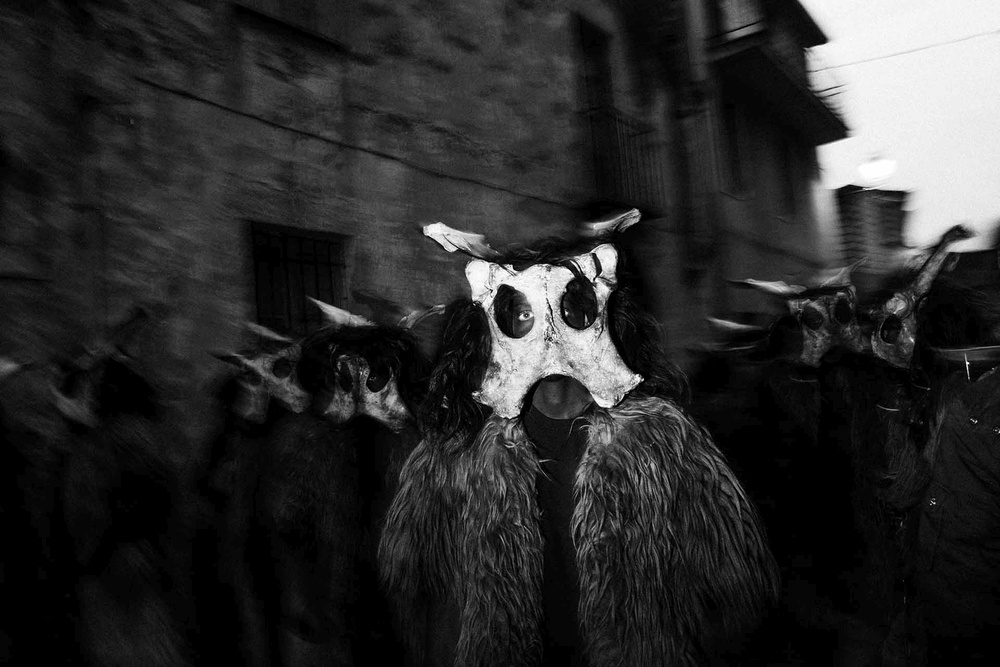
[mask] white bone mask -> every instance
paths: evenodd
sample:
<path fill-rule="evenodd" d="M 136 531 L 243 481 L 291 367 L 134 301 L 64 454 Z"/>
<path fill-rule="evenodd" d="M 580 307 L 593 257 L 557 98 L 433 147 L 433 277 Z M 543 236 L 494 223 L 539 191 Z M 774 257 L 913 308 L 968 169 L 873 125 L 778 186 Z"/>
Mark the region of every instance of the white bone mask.
<path fill-rule="evenodd" d="M 335 424 L 343 424 L 358 416 L 367 416 L 380 422 L 394 432 L 399 432 L 412 417 L 399 392 L 396 372 L 387 366 L 372 369 L 366 360 L 359 355 L 345 354 L 335 360 L 335 382 L 327 388 L 330 400 L 323 410 L 323 416 Z"/>
<path fill-rule="evenodd" d="M 826 353 L 835 348 L 840 347 L 858 354 L 864 350 L 861 328 L 856 318 L 856 292 L 853 286 L 849 285 L 834 293 L 818 295 L 810 298 L 789 299 L 788 304 L 790 312 L 800 323 L 803 336 L 803 348 L 800 358 L 801 363 L 817 368 Z"/>
<path fill-rule="evenodd" d="M 971 232 L 961 225 L 956 225 L 946 231 L 925 262 L 913 283 L 901 291 L 895 293 L 886 303 L 875 309 L 872 315 L 876 322 L 876 329 L 871 339 L 872 350 L 876 356 L 899 368 L 910 368 L 917 337 L 917 305 L 928 292 L 944 265 L 947 258 L 949 249 L 954 243 L 971 237 Z"/>
<path fill-rule="evenodd" d="M 522 271 L 479 259 L 471 261 L 465 269 L 474 300 L 486 311 L 492 339 L 491 359 L 481 388 L 473 394 L 476 400 L 490 407 L 501 417 L 514 418 L 520 413 L 526 395 L 537 382 L 548 376 L 563 375 L 580 381 L 600 407 L 613 407 L 644 379 L 628 368 L 614 345 L 609 327 L 607 306 L 609 297 L 616 285 L 617 250 L 607 243 L 571 260 L 579 270 L 579 277 L 565 265 L 537 264 Z"/>
<path fill-rule="evenodd" d="M 234 411 L 245 419 L 257 423 L 265 422 L 269 401 L 273 398 L 291 412 L 302 413 L 308 406 L 312 397 L 299 385 L 297 367 L 301 354 L 301 347 L 298 342 L 273 353 L 259 353 L 248 356 L 236 353 L 213 352 L 213 356 L 241 368 L 243 374 L 239 380 L 239 390 Z"/>

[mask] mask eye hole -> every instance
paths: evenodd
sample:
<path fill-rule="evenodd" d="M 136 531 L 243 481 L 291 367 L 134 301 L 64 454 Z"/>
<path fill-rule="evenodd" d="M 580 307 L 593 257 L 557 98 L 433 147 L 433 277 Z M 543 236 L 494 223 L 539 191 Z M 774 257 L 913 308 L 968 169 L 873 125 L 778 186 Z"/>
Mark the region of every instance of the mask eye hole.
<path fill-rule="evenodd" d="M 888 315 L 879 328 L 879 336 L 883 342 L 890 344 L 896 343 L 900 336 L 902 328 L 902 321 L 897 315 Z"/>
<path fill-rule="evenodd" d="M 587 281 L 580 278 L 575 278 L 568 283 L 561 300 L 561 314 L 564 321 L 573 329 L 582 330 L 592 325 L 597 318 L 598 308 L 596 293 L 592 285 Z"/>
<path fill-rule="evenodd" d="M 821 328 L 825 320 L 825 315 L 817 306 L 809 304 L 805 306 L 801 314 L 801 320 L 803 324 L 811 330 L 815 331 Z"/>
<path fill-rule="evenodd" d="M 349 391 L 353 385 L 353 376 L 351 368 L 343 358 L 337 363 L 336 378 L 336 382 L 343 391 Z"/>
<path fill-rule="evenodd" d="M 274 376 L 280 379 L 285 379 L 292 373 L 293 367 L 290 361 L 284 358 L 280 358 L 274 362 L 271 371 Z"/>
<path fill-rule="evenodd" d="M 242 377 L 242 381 L 248 386 L 253 387 L 259 387 L 263 382 L 262 378 L 256 373 L 249 371 L 243 373 Z"/>
<path fill-rule="evenodd" d="M 381 391 L 387 384 L 391 376 L 391 370 L 388 364 L 382 363 L 376 363 L 371 365 L 368 377 L 366 382 L 366 386 L 369 391 L 376 392 Z"/>
<path fill-rule="evenodd" d="M 837 321 L 842 324 L 848 324 L 854 317 L 854 310 L 853 305 L 848 297 L 844 296 L 838 296 L 834 309 L 834 316 Z"/>
<path fill-rule="evenodd" d="M 502 333 L 508 337 L 516 339 L 523 337 L 533 328 L 535 317 L 530 304 L 523 293 L 507 285 L 501 285 L 498 289 L 493 308 L 495 320 Z"/>

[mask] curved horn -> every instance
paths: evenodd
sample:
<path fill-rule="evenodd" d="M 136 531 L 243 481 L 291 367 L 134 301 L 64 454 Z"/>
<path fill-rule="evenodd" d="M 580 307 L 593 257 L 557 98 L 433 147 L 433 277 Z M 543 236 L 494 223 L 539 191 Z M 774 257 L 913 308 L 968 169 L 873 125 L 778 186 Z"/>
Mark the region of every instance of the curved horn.
<path fill-rule="evenodd" d="M 596 237 L 608 234 L 615 234 L 623 232 L 640 221 L 641 214 L 639 210 L 634 208 L 624 213 L 616 216 L 607 220 L 589 222 L 582 224 L 582 232 L 584 236 L 591 237 Z"/>
<path fill-rule="evenodd" d="M 252 333 L 263 339 L 290 344 L 294 342 L 292 338 L 282 335 L 264 326 L 251 322 L 247 321 L 243 323 L 245 328 Z"/>
<path fill-rule="evenodd" d="M 208 353 L 215 358 L 227 363 L 244 367 L 249 365 L 245 357 L 237 353 L 214 350 L 210 350 Z"/>
<path fill-rule="evenodd" d="M 925 295 L 941 270 L 947 257 L 950 246 L 959 241 L 973 237 L 973 235 L 968 229 L 961 225 L 956 225 L 945 232 L 922 267 L 912 287 L 913 294 L 918 298 Z"/>
<path fill-rule="evenodd" d="M 423 310 L 415 310 L 400 320 L 398 326 L 404 329 L 411 329 L 421 321 L 430 316 L 443 313 L 446 307 L 444 304 L 439 304 Z"/>
<path fill-rule="evenodd" d="M 327 325 L 335 327 L 354 326 L 376 326 L 375 322 L 361 316 L 353 314 L 345 310 L 310 297 L 307 297 L 321 310 L 324 319 Z"/>
<path fill-rule="evenodd" d="M 354 301 L 369 307 L 373 315 L 378 321 L 387 323 L 391 322 L 395 322 L 406 316 L 408 312 L 405 308 L 396 302 L 367 290 L 360 289 L 356 289 L 351 292 Z"/>
<path fill-rule="evenodd" d="M 460 251 L 475 258 L 487 260 L 493 259 L 499 256 L 499 252 L 492 248 L 486 240 L 485 235 L 455 230 L 440 222 L 423 226 L 423 234 L 435 241 L 448 252 Z"/>
<path fill-rule="evenodd" d="M 741 334 L 766 333 L 767 329 L 754 325 L 744 324 L 728 320 L 718 318 L 708 317 L 706 319 L 708 323 L 718 330 L 724 333 L 737 334 Z"/>
<path fill-rule="evenodd" d="M 859 266 L 867 261 L 867 258 L 863 258 L 850 265 L 841 268 L 835 275 L 821 283 L 821 286 L 825 287 L 829 286 L 846 285 L 850 284 L 853 271 Z"/>
<path fill-rule="evenodd" d="M 729 280 L 728 282 L 735 285 L 749 287 L 762 291 L 768 294 L 782 298 L 788 298 L 800 295 L 807 288 L 796 285 L 789 285 L 781 281 L 763 281 L 752 279 L 746 279 L 742 280 Z"/>

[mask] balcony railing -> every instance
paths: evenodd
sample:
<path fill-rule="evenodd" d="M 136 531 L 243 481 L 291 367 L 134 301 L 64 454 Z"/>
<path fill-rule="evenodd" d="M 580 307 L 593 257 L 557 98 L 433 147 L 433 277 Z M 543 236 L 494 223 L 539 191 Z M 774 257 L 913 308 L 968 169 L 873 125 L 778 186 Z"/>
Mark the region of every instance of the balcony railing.
<path fill-rule="evenodd" d="M 638 208 L 648 215 L 655 216 L 665 215 L 669 197 L 668 179 L 664 167 L 665 156 L 654 128 L 611 107 L 591 109 L 588 114 L 591 133 L 596 185 L 598 197 L 606 203 Z"/>

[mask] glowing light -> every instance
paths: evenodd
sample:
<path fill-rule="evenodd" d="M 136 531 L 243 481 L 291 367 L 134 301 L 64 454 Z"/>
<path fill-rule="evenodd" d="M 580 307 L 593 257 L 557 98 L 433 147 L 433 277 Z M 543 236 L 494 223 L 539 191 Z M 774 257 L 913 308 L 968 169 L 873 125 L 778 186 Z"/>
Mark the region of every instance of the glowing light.
<path fill-rule="evenodd" d="M 897 165 L 896 161 L 890 159 L 877 156 L 873 156 L 872 158 L 858 166 L 858 170 L 863 179 L 870 183 L 879 183 L 885 181 L 895 172 Z"/>

